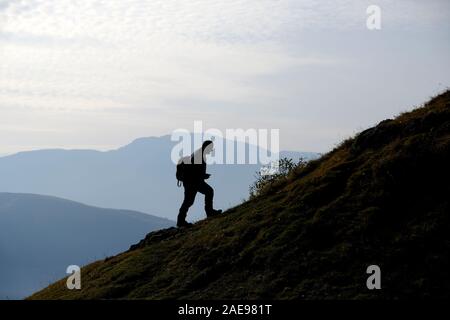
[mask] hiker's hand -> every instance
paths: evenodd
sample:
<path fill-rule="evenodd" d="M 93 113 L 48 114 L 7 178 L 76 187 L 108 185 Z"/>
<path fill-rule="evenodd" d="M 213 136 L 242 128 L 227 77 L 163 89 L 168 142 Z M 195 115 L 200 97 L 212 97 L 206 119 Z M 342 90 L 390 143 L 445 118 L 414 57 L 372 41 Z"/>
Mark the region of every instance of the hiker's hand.
<path fill-rule="evenodd" d="M 204 179 L 208 179 L 211 175 L 212 174 L 205 174 Z"/>

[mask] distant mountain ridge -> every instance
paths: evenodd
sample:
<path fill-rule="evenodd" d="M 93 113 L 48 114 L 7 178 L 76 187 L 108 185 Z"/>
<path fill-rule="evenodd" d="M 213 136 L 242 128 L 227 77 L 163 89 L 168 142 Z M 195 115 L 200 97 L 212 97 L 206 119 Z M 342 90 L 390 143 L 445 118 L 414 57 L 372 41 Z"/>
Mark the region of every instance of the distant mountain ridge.
<path fill-rule="evenodd" d="M 23 152 L 0 159 L 0 192 L 22 192 L 56 196 L 96 206 L 112 208 L 127 208 L 168 218 L 175 219 L 183 196 L 182 189 L 176 188 L 175 167 L 170 158 L 172 148 L 177 142 L 171 141 L 170 136 L 139 138 L 128 145 L 112 151 L 76 150 L 62 150 L 58 149 Z M 226 208 L 240 203 L 248 194 L 248 187 L 254 180 L 254 173 L 260 169 L 260 165 L 212 165 L 207 169 L 213 175 L 209 181 L 216 190 L 216 203 L 218 207 Z M 189 215 L 190 219 L 204 219 L 203 206 L 199 197 Z M 317 157 L 317 153 L 281 152 L 281 156 L 288 156 L 295 159 L 302 157 L 309 159 Z"/>
<path fill-rule="evenodd" d="M 87 263 L 116 254 L 124 250 L 151 230 L 157 230 L 175 225 L 172 221 L 142 213 L 128 210 L 106 209 L 93 207 L 60 198 L 30 194 L 0 193 L 0 299 L 15 299 L 22 298 L 58 279 L 65 275 L 67 266 L 74 264 L 81 266 Z"/>

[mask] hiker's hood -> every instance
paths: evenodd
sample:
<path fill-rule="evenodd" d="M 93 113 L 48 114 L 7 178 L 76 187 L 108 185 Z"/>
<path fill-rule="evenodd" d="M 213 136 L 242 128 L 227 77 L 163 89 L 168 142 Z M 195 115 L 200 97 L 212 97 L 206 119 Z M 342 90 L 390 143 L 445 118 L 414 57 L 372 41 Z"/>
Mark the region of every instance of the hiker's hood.
<path fill-rule="evenodd" d="M 203 148 L 199 148 L 199 149 L 195 151 L 192 155 L 194 165 L 195 164 L 200 164 L 205 163 L 204 155 L 204 151 Z"/>

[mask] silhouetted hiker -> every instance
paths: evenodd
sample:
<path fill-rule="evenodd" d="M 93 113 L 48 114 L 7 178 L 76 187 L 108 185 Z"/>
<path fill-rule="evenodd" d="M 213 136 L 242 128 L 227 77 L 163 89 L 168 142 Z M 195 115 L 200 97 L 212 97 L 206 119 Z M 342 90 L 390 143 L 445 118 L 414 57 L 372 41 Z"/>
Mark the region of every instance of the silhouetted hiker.
<path fill-rule="evenodd" d="M 213 210 L 213 201 L 214 191 L 212 187 L 205 182 L 211 175 L 206 173 L 206 155 L 213 151 L 213 141 L 208 140 L 203 143 L 201 148 L 196 151 L 190 156 L 182 158 L 178 163 L 176 176 L 178 181 L 182 181 L 184 188 L 184 200 L 180 208 L 177 220 L 177 226 L 180 227 L 192 225 L 186 221 L 187 212 L 194 202 L 197 192 L 199 192 L 205 195 L 205 211 L 207 216 L 210 217 L 221 213 L 223 210 Z"/>

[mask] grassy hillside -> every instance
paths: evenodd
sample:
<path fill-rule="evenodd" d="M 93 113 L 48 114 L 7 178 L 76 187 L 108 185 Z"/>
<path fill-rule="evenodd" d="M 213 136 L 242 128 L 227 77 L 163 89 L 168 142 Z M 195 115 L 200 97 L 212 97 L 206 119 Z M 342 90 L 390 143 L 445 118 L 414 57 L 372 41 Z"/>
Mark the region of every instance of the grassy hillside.
<path fill-rule="evenodd" d="M 82 291 L 67 291 L 64 279 L 33 295 L 32 299 L 99 299 L 134 298 L 159 299 L 176 298 L 199 299 L 284 299 L 299 298 L 312 299 L 335 298 L 368 299 L 373 298 L 450 297 L 450 229 L 449 218 L 450 92 L 447 91 L 420 108 L 401 115 L 394 120 L 386 120 L 346 141 L 329 153 L 294 172 L 256 198 L 228 211 L 223 216 L 201 221 L 191 228 L 182 230 L 169 229 L 152 233 L 128 251 L 112 258 L 94 263 L 82 269 Z M 366 268 L 372 264 L 380 265 L 382 275 L 382 289 L 369 291 L 366 287 Z"/>

